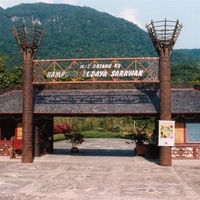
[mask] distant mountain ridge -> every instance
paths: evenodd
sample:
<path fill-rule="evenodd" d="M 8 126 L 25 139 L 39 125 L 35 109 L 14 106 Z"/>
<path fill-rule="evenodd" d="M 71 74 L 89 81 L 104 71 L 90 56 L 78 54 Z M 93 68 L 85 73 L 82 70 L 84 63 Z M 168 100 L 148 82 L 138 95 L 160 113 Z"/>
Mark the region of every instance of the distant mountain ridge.
<path fill-rule="evenodd" d="M 157 56 L 157 54 L 148 34 L 148 33 L 138 27 L 134 24 L 123 19 L 115 17 L 106 13 L 100 12 L 88 7 L 75 6 L 64 4 L 55 4 L 36 3 L 32 4 L 21 4 L 10 8 L 4 9 L 0 8 L 0 54 L 7 55 L 9 56 L 8 68 L 14 65 L 21 65 L 22 61 L 12 30 L 14 26 L 20 26 L 24 23 L 26 26 L 35 25 L 35 24 L 45 28 L 46 31 L 37 55 L 36 59 L 70 58 L 108 57 L 144 57 Z M 174 50 L 172 58 L 172 63 L 190 62 L 194 62 L 198 60 L 200 53 L 200 49 L 194 50 Z M 180 59 L 178 60 L 176 54 Z"/>

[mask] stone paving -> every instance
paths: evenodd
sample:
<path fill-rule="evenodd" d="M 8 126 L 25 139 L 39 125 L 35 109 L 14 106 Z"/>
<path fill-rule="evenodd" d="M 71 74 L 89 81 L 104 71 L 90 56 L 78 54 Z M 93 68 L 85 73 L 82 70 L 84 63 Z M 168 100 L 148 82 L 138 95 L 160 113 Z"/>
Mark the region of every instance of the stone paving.
<path fill-rule="evenodd" d="M 181 200 L 188 199 L 195 200 L 200 199 L 200 160 L 173 160 L 173 166 L 169 167 L 158 166 L 158 160 L 152 160 L 139 156 L 135 156 L 133 150 L 134 144 L 129 141 L 121 139 L 87 139 L 84 143 L 79 146 L 80 153 L 76 154 L 70 154 L 70 145 L 63 141 L 54 144 L 55 152 L 51 155 L 46 155 L 35 159 L 33 163 L 26 164 L 22 164 L 20 158 L 12 159 L 8 157 L 0 157 L 0 200 L 76 200 L 127 200 L 154 199 Z"/>

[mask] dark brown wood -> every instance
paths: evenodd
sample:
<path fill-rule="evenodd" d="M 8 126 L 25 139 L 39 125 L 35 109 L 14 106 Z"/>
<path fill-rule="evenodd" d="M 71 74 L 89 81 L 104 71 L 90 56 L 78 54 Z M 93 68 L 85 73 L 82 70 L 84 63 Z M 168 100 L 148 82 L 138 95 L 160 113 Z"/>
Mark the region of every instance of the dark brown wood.
<path fill-rule="evenodd" d="M 165 54 L 161 53 L 160 60 L 160 120 L 171 120 L 171 90 L 170 71 L 170 61 L 169 54 L 167 53 L 164 55 Z M 170 166 L 172 165 L 171 156 L 171 147 L 166 147 L 162 146 L 160 149 L 160 165 L 163 166 Z M 168 49 L 164 50 L 167 52 L 168 51 Z"/>
<path fill-rule="evenodd" d="M 22 124 L 23 128 L 22 147 L 22 163 L 29 163 L 33 162 L 33 87 L 32 83 L 33 77 L 33 65 L 32 60 L 24 60 L 23 73 L 23 120 Z"/>
<path fill-rule="evenodd" d="M 53 123 L 53 118 L 49 119 L 48 117 L 47 121 L 47 125 L 46 130 L 48 134 L 48 140 L 47 153 L 51 153 L 49 154 L 53 153 L 53 125 L 54 121 Z"/>
<path fill-rule="evenodd" d="M 37 81 L 36 83 L 34 80 L 33 84 L 36 85 L 42 85 L 46 84 L 48 85 L 53 84 L 51 85 L 56 84 L 66 84 L 64 85 L 69 84 L 69 85 L 82 84 L 106 84 L 104 83 L 109 84 L 128 84 L 132 83 L 139 84 L 137 83 L 141 84 L 143 83 L 152 84 L 159 83 L 159 81 L 158 80 L 152 81 L 142 81 L 144 80 L 138 81 L 134 81 L 136 80 L 130 81 L 132 80 L 128 81 L 122 81 L 124 80 L 116 81 L 98 81 L 93 80 L 89 81 L 65 81 L 45 82 L 41 82 Z"/>
<path fill-rule="evenodd" d="M 171 89 L 170 72 L 170 61 L 169 56 L 161 56 L 160 59 L 160 120 L 171 120 Z"/>
<path fill-rule="evenodd" d="M 163 146 L 160 148 L 160 165 L 163 166 L 172 166 L 172 160 L 171 151 L 171 147 Z"/>
<path fill-rule="evenodd" d="M 41 143 L 40 134 L 40 130 L 39 126 L 36 125 L 34 128 L 34 157 L 39 157 L 40 155 L 40 147 Z"/>
<path fill-rule="evenodd" d="M 36 54 L 43 36 L 45 31 L 46 30 L 39 28 L 41 27 L 33 27 L 29 29 L 24 25 L 20 27 L 14 27 L 13 31 L 21 54 L 23 59 L 23 106 L 22 110 L 23 114 L 22 119 L 22 128 L 23 126 L 22 135 L 22 163 L 32 163 L 33 161 L 33 83 L 32 85 L 33 79 L 33 60 Z"/>
<path fill-rule="evenodd" d="M 160 71 L 159 69 L 160 75 L 160 120 L 171 120 L 171 91 L 170 70 L 170 54 L 181 30 L 182 26 L 182 25 L 179 24 L 178 20 L 176 21 L 169 21 L 165 20 L 156 22 L 150 21 L 152 22 L 148 25 L 146 27 L 153 43 L 160 58 Z M 172 165 L 171 156 L 171 147 L 166 146 L 162 146 L 160 149 L 160 165 L 163 166 L 170 166 Z"/>

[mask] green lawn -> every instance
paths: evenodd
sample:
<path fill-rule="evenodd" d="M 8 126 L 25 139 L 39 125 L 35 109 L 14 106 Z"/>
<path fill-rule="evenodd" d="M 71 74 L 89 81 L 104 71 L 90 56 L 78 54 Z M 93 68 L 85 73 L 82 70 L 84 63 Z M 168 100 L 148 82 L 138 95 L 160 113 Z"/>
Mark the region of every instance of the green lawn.
<path fill-rule="evenodd" d="M 83 137 L 85 138 L 124 138 L 125 136 L 121 133 L 107 132 L 91 131 L 84 131 L 80 133 L 85 136 Z M 64 134 L 54 134 L 53 138 L 55 142 L 56 141 L 65 140 L 65 138 Z"/>
<path fill-rule="evenodd" d="M 91 131 L 84 131 L 80 133 L 83 134 L 85 138 L 122 138 L 125 136 L 121 133 L 107 132 Z"/>

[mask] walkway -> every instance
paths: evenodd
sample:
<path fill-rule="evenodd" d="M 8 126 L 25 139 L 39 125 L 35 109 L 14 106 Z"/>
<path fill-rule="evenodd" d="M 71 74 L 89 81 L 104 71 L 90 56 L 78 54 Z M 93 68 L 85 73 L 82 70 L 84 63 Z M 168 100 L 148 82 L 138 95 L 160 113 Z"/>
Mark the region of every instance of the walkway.
<path fill-rule="evenodd" d="M 187 199 L 196 200 L 200 198 L 200 160 L 180 161 L 173 161 L 173 167 L 165 167 L 159 166 L 157 160 L 148 160 L 140 156 L 136 157 L 133 152 L 133 143 L 127 144 L 127 140 L 119 139 L 87 139 L 84 143 L 79 146 L 80 153 L 75 155 L 70 155 L 70 145 L 65 142 L 61 142 L 55 143 L 55 155 L 47 155 L 35 159 L 33 164 L 22 164 L 20 158 L 15 159 L 11 159 L 7 157 L 0 157 L 0 200 L 79 200 L 138 200 L 142 199 L 183 200 Z"/>

